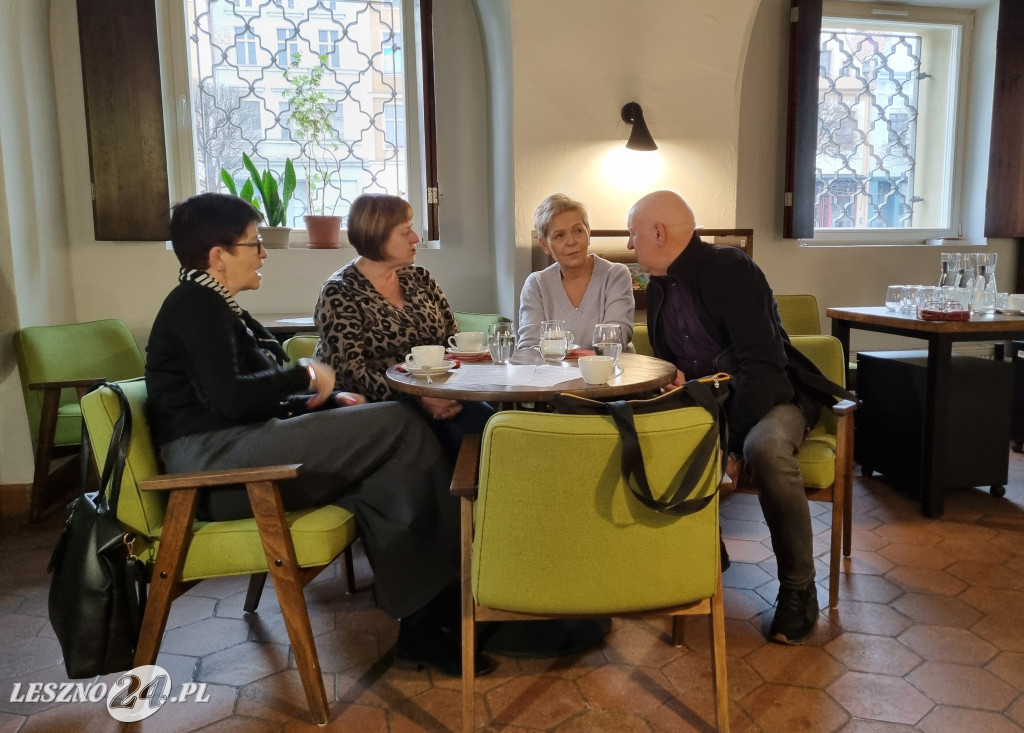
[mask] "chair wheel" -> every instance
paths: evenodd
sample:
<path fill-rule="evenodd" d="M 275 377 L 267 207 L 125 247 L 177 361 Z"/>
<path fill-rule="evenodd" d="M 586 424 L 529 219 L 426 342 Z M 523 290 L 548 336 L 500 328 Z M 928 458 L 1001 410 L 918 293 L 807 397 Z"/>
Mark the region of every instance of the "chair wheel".
<path fill-rule="evenodd" d="M 994 485 L 990 487 L 990 491 L 991 495 L 997 498 L 1001 498 L 1005 496 L 1006 490 L 1004 486 L 1000 485 Z"/>
<path fill-rule="evenodd" d="M 1011 441 L 1010 445 L 1013 452 L 1020 453 L 1024 452 L 1024 445 L 1019 441 Z"/>

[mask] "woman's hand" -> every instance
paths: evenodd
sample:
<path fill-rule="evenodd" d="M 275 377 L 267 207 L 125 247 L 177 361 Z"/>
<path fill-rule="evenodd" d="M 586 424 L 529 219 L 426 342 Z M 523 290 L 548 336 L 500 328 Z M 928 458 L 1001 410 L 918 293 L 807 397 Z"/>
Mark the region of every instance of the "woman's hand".
<path fill-rule="evenodd" d="M 453 418 L 462 411 L 461 403 L 455 400 L 427 397 L 420 397 L 419 400 L 422 407 L 433 419 L 440 420 L 445 420 Z"/>
<path fill-rule="evenodd" d="M 335 383 L 335 374 L 333 369 L 321 362 L 315 361 L 309 361 L 308 367 L 315 376 L 311 381 L 309 388 L 315 392 L 309 399 L 307 404 L 311 409 L 320 406 L 330 396 L 333 391 Z"/>
<path fill-rule="evenodd" d="M 335 402 L 337 406 L 341 407 L 358 405 L 367 403 L 366 397 L 360 394 L 349 392 L 339 392 L 335 394 Z"/>

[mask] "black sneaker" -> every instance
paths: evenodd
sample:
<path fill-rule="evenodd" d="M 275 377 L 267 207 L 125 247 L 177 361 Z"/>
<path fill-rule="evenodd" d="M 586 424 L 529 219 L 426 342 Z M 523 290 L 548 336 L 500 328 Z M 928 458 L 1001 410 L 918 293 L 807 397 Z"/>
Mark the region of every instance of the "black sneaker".
<path fill-rule="evenodd" d="M 770 627 L 769 638 L 777 642 L 794 645 L 803 643 L 811 638 L 819 612 L 815 583 L 811 582 L 807 587 L 800 589 L 780 588 L 776 604 L 776 612 Z"/>

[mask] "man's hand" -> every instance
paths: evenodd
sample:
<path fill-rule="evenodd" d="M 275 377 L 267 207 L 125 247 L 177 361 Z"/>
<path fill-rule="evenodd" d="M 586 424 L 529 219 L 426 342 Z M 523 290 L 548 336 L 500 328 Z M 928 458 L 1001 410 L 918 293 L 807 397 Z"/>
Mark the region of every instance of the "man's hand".
<path fill-rule="evenodd" d="M 462 411 L 462 404 L 456 400 L 427 397 L 420 397 L 420 402 L 423 408 L 433 419 L 440 420 L 446 420 L 454 417 Z"/>
<path fill-rule="evenodd" d="M 675 378 L 671 383 L 663 387 L 661 392 L 666 393 L 677 389 L 685 384 L 686 380 L 685 374 L 680 370 L 677 369 Z"/>

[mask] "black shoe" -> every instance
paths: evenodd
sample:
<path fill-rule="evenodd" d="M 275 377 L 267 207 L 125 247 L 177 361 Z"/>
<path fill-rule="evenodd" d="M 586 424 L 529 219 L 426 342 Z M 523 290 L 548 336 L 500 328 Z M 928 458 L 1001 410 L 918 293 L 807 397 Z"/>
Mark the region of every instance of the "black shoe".
<path fill-rule="evenodd" d="M 769 638 L 784 644 L 802 644 L 812 637 L 819 610 L 815 584 L 812 581 L 807 587 L 800 589 L 780 588 L 776 604 L 776 612 L 770 627 Z"/>
<path fill-rule="evenodd" d="M 730 567 L 731 563 L 724 540 L 720 537 L 720 547 L 721 567 L 721 571 L 724 572 Z"/>
<path fill-rule="evenodd" d="M 413 666 L 418 670 L 425 668 L 434 669 L 448 676 L 461 677 L 462 673 L 461 660 L 461 649 L 459 645 L 439 629 L 430 630 L 421 628 L 408 630 L 401 629 L 395 651 L 396 661 L 408 666 Z M 474 674 L 478 677 L 491 673 L 495 667 L 492 660 L 483 654 L 477 653 L 474 660 Z"/>

